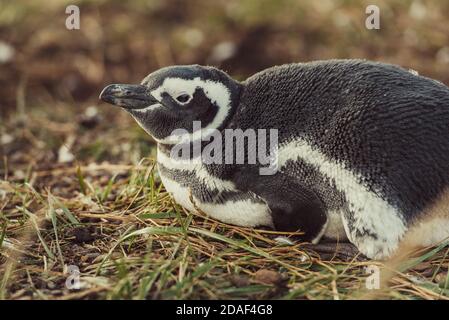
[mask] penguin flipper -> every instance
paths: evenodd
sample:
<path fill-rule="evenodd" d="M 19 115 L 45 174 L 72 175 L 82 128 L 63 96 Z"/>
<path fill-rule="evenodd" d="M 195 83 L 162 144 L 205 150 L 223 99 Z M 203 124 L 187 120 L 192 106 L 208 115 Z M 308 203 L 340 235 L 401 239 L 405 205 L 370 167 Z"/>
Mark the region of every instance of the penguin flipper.
<path fill-rule="evenodd" d="M 298 183 L 291 178 L 278 173 L 276 176 L 268 176 L 257 181 L 257 185 L 252 191 L 265 200 L 270 209 L 275 230 L 292 232 L 299 231 L 305 233 L 302 237 L 303 240 L 317 243 L 323 234 L 327 223 L 327 217 L 324 204 L 313 191 Z"/>

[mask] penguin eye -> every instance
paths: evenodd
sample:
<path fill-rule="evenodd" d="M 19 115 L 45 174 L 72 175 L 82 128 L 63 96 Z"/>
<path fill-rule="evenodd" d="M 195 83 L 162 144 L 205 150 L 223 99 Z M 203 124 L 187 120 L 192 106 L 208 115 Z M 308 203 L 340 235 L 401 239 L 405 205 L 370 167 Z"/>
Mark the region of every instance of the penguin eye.
<path fill-rule="evenodd" d="M 176 100 L 181 103 L 185 103 L 189 101 L 191 97 L 189 96 L 191 95 L 185 94 L 180 94 L 180 95 L 176 97 Z"/>

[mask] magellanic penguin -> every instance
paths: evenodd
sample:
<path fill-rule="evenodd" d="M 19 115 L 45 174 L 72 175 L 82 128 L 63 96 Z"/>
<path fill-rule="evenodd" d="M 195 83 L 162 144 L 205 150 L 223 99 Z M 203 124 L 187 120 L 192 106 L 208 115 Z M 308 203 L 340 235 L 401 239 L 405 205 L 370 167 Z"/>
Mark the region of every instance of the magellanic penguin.
<path fill-rule="evenodd" d="M 444 194 L 449 184 L 449 88 L 441 83 L 394 65 L 358 60 L 331 60 L 276 66 L 262 71 L 239 83 L 221 70 L 207 66 L 193 65 L 165 67 L 148 75 L 140 85 L 114 84 L 107 86 L 100 95 L 101 100 L 121 107 L 131 114 L 141 127 L 158 142 L 158 167 L 162 182 L 178 203 L 189 210 L 200 210 L 210 216 L 226 223 L 249 227 L 266 226 L 279 230 L 304 232 L 304 240 L 316 243 L 323 237 L 347 239 L 369 258 L 384 259 L 393 254 L 408 231 L 419 226 L 424 226 L 412 239 L 419 245 L 432 245 L 449 237 L 449 204 L 445 213 L 435 214 L 428 210 Z M 225 154 L 242 152 L 238 146 L 224 151 L 226 131 L 245 133 L 260 129 L 277 131 L 277 145 L 270 157 L 277 170 L 271 174 L 261 174 L 262 161 L 204 161 L 192 152 L 189 160 L 173 157 L 173 149 L 180 144 L 199 145 L 207 149 L 207 141 L 222 140 L 223 152 L 216 149 L 210 154 L 224 160 Z M 243 159 L 247 160 L 257 151 L 246 142 Z"/>

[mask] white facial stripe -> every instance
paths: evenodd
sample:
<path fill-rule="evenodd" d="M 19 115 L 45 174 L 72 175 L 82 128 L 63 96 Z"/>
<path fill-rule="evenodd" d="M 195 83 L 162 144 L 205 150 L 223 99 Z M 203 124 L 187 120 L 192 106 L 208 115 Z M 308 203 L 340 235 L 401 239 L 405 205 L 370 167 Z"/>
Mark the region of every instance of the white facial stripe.
<path fill-rule="evenodd" d="M 174 99 L 181 94 L 186 93 L 193 97 L 194 92 L 198 87 L 202 89 L 207 97 L 218 106 L 218 112 L 213 121 L 206 126 L 201 132 L 197 131 L 192 134 L 188 134 L 180 136 L 169 136 L 159 142 L 170 144 L 175 144 L 190 138 L 191 141 L 199 139 L 206 136 L 208 132 L 208 129 L 216 129 L 223 123 L 230 111 L 231 107 L 231 94 L 228 88 L 222 83 L 209 80 L 202 80 L 198 77 L 190 80 L 179 78 L 166 78 L 161 86 L 151 92 L 151 95 L 160 101 L 162 100 L 162 94 L 165 92 L 169 94 Z"/>
<path fill-rule="evenodd" d="M 151 105 L 141 109 L 133 109 L 134 112 L 144 113 L 148 111 L 157 109 L 158 108 L 162 107 L 163 106 L 159 103 L 158 103 Z"/>
<path fill-rule="evenodd" d="M 398 242 L 406 231 L 406 227 L 398 210 L 369 190 L 362 183 L 361 177 L 346 169 L 343 164 L 329 158 L 318 150 L 310 145 L 303 139 L 297 139 L 280 146 L 278 153 L 278 162 L 281 172 L 287 161 L 300 159 L 314 166 L 323 175 L 333 181 L 337 189 L 344 193 L 354 217 L 353 230 L 347 229 L 347 225 L 345 225 L 349 240 L 355 244 L 366 255 L 370 257 L 374 257 L 387 253 L 380 250 L 387 250 L 390 254 L 397 246 Z M 378 240 L 357 237 L 357 229 L 370 231 L 378 235 Z"/>

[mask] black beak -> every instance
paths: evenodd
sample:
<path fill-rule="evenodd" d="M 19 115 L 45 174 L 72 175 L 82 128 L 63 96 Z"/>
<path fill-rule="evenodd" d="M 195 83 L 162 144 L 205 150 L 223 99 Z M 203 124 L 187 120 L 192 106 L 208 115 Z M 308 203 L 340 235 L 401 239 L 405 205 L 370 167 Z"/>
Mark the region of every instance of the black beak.
<path fill-rule="evenodd" d="M 99 97 L 102 101 L 115 105 L 128 109 L 141 109 L 154 104 L 159 103 L 149 92 L 148 88 L 142 85 L 116 84 L 111 84 L 103 89 Z"/>

